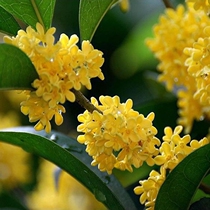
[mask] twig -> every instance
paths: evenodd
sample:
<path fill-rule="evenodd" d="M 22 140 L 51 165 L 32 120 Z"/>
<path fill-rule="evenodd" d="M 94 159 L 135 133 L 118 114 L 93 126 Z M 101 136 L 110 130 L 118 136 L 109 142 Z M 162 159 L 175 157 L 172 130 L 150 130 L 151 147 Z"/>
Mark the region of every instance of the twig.
<path fill-rule="evenodd" d="M 170 0 L 162 0 L 166 8 L 169 8 L 174 9 L 170 2 L 168 1 Z"/>
<path fill-rule="evenodd" d="M 81 105 L 79 106 L 81 106 L 87 110 L 92 113 L 94 110 L 95 110 L 102 114 L 102 112 L 95 107 L 81 92 L 74 89 L 71 89 L 71 91 L 75 94 L 76 100 L 77 103 Z"/>
<path fill-rule="evenodd" d="M 207 185 L 203 183 L 201 183 L 199 187 L 199 189 L 203 191 L 204 193 L 209 194 L 210 194 L 210 187 Z"/>

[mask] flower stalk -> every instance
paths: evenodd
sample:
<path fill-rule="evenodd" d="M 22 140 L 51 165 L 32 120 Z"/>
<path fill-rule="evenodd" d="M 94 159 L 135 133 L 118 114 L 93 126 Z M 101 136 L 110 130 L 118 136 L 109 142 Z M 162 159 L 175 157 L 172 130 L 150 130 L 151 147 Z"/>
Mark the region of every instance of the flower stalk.
<path fill-rule="evenodd" d="M 74 89 L 70 90 L 73 92 L 76 98 L 76 102 L 85 109 L 87 110 L 91 113 L 95 110 L 102 114 L 102 112 L 93 105 L 81 92 Z"/>
<path fill-rule="evenodd" d="M 169 8 L 174 9 L 170 2 L 168 1 L 170 0 L 163 0 L 163 2 L 166 8 Z"/>

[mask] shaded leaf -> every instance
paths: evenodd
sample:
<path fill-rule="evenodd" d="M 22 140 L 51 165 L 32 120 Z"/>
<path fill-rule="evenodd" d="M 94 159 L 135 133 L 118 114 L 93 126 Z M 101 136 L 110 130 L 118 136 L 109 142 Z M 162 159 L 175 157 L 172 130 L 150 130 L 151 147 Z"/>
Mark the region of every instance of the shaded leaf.
<path fill-rule="evenodd" d="M 210 204 L 210 198 L 204 198 L 200 199 L 200 200 L 196 202 L 191 205 L 189 210 L 209 210 Z"/>
<path fill-rule="evenodd" d="M 5 192 L 1 192 L 0 195 L 0 209 L 3 210 L 26 210 L 28 209 L 24 206 L 18 201 L 16 196 L 10 195 L 13 193 L 8 194 L 10 193 Z"/>
<path fill-rule="evenodd" d="M 31 61 L 25 53 L 16 47 L 8 44 L 0 44 L 0 89 L 19 89 L 23 90 L 28 89 L 32 89 L 31 84 L 35 78 L 38 78 L 38 75 Z"/>
<path fill-rule="evenodd" d="M 182 162 L 175 167 L 172 172 L 168 175 L 166 180 L 161 187 L 157 197 L 155 206 L 155 210 L 185 210 L 189 208 L 192 198 L 200 183 L 210 169 L 210 143 L 198 149 L 185 158 Z"/>
<path fill-rule="evenodd" d="M 31 27 L 35 28 L 37 22 L 39 22 L 43 25 L 44 25 L 46 29 L 50 28 L 54 11 L 55 2 L 57 1 L 53 0 L 15 0 L 17 1 L 11 0 L 0 0 L 0 7 L 4 8 L 5 10 L 13 15 L 27 24 L 33 26 Z"/>
<path fill-rule="evenodd" d="M 79 20 L 80 36 L 81 40 L 92 40 L 94 34 L 99 24 L 107 12 L 113 4 L 117 2 L 117 0 L 82 0 L 80 1 L 79 14 Z"/>
<path fill-rule="evenodd" d="M 16 35 L 17 32 L 20 28 L 19 24 L 17 22 L 12 15 L 5 10 L 1 7 L 0 8 L 0 32 L 10 35 Z"/>
<path fill-rule="evenodd" d="M 84 145 L 80 145 L 76 140 L 57 132 L 50 133 L 49 135 L 42 131 L 37 133 L 32 127 L 17 127 L 19 128 L 14 128 L 0 132 L 0 140 L 8 143 L 22 147 L 25 150 L 40 156 L 52 162 L 70 174 L 74 177 L 85 186 L 94 194 L 97 199 L 106 205 L 108 209 L 113 210 L 118 209 L 136 209 L 133 203 L 128 195 L 124 189 L 113 175 L 111 176 L 105 173 L 100 172 L 97 168 L 90 165 L 91 159 L 85 151 Z"/>

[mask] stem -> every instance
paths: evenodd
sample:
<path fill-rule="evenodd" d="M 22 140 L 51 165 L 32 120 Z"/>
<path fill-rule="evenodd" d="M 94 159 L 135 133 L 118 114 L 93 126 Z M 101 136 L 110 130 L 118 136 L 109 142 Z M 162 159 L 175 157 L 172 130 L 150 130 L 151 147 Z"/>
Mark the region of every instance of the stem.
<path fill-rule="evenodd" d="M 36 4 L 35 0 L 31 0 L 31 3 L 33 7 L 35 12 L 40 24 L 43 26 L 44 30 L 46 30 L 45 27 L 44 23 L 38 8 Z"/>
<path fill-rule="evenodd" d="M 75 94 L 76 100 L 77 103 L 81 105 L 79 106 L 81 106 L 87 110 L 91 113 L 95 110 L 102 114 L 102 112 L 95 107 L 81 92 L 74 89 L 71 89 L 71 91 Z"/>
<path fill-rule="evenodd" d="M 203 183 L 201 183 L 199 187 L 199 189 L 203 191 L 204 193 L 209 194 L 210 194 L 210 187 L 207 185 Z"/>
<path fill-rule="evenodd" d="M 174 9 L 170 2 L 168 1 L 170 0 L 162 0 L 166 8 L 169 8 Z"/>

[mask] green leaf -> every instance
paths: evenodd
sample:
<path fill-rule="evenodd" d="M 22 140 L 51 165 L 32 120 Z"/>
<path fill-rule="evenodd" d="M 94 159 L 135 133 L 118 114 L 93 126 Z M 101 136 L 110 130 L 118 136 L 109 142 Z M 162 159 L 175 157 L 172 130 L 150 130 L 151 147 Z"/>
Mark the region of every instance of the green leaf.
<path fill-rule="evenodd" d="M 27 210 L 27 208 L 20 203 L 17 199 L 17 196 L 13 193 L 10 192 L 10 194 L 7 192 L 5 192 L 1 190 L 0 197 L 0 209 L 3 210 Z"/>
<path fill-rule="evenodd" d="M 1 7 L 0 8 L 0 32 L 10 35 L 16 35 L 18 30 L 20 29 L 20 26 L 19 25 L 12 15 L 5 10 Z"/>
<path fill-rule="evenodd" d="M 51 24 L 54 11 L 54 8 L 56 0 L 6 0 L 0 0 L 0 7 L 4 8 L 5 10 L 13 15 L 27 24 L 33 26 L 31 27 L 35 28 L 37 22 L 39 22 L 47 29 L 51 27 Z"/>
<path fill-rule="evenodd" d="M 80 1 L 79 14 L 79 20 L 80 36 L 81 40 L 89 40 L 91 41 L 96 30 L 99 24 L 107 12 L 113 4 L 117 2 L 117 0 L 82 0 Z"/>
<path fill-rule="evenodd" d="M 57 132 L 54 132 L 50 134 L 46 134 L 44 131 L 38 132 L 34 131 L 33 127 L 17 127 L 19 128 L 14 128 L 0 132 L 0 140 L 8 143 L 22 147 L 25 150 L 40 156 L 52 162 L 70 174 L 74 177 L 91 191 L 99 201 L 101 201 L 107 208 L 111 210 L 119 209 L 136 209 L 133 203 L 127 193 L 114 176 L 110 176 L 104 172 L 105 173 L 100 172 L 97 168 L 90 165 L 91 159 L 85 151 L 84 145 L 80 145 L 76 140 Z"/>
<path fill-rule="evenodd" d="M 185 158 L 182 162 L 175 167 L 172 172 L 168 175 L 166 180 L 161 187 L 157 197 L 155 206 L 155 210 L 185 210 L 189 208 L 192 198 L 200 183 L 210 169 L 210 143 L 198 149 Z"/>
<path fill-rule="evenodd" d="M 0 89 L 19 89 L 23 90 L 28 89 L 32 89 L 31 84 L 34 80 L 34 79 L 38 78 L 38 75 L 31 61 L 26 54 L 16 47 L 8 44 L 0 44 Z"/>

